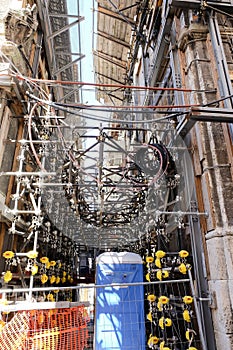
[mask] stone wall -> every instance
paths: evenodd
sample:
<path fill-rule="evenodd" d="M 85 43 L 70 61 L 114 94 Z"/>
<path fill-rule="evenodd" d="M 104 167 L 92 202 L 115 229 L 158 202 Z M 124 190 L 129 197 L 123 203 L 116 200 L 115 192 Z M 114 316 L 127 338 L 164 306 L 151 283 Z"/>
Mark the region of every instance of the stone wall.
<path fill-rule="evenodd" d="M 203 233 L 206 242 L 207 252 L 206 258 L 209 269 L 209 284 L 210 294 L 214 297 L 215 301 L 212 311 L 213 322 L 216 341 L 217 349 L 231 350 L 233 347 L 233 284 L 232 280 L 233 272 L 233 217 L 232 213 L 233 203 L 233 186 L 231 170 L 232 159 L 230 159 L 227 150 L 227 143 L 230 139 L 226 139 L 223 124 L 216 122 L 197 122 L 192 133 L 198 141 L 196 145 L 195 156 L 200 166 L 201 172 L 195 174 L 200 184 L 205 211 L 210 215 L 206 221 L 206 229 Z M 219 79 L 214 52 L 214 47 L 211 42 L 211 39 L 208 33 L 209 28 L 200 24 L 190 24 L 190 27 L 184 30 L 178 41 L 179 45 L 185 64 L 183 68 L 186 87 L 209 91 L 216 91 L 216 93 L 203 92 L 193 103 L 208 103 L 220 98 L 218 85 Z"/>

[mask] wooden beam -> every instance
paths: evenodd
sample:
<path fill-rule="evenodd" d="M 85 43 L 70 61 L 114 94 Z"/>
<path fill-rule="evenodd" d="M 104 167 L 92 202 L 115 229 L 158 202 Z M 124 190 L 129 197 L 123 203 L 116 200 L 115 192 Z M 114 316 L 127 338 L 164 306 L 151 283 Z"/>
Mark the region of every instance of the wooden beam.
<path fill-rule="evenodd" d="M 114 64 L 118 66 L 123 69 L 126 69 L 126 62 L 113 57 L 105 53 L 103 53 L 97 50 L 95 50 L 94 49 L 93 54 L 96 56 L 111 63 L 112 64 Z"/>
<path fill-rule="evenodd" d="M 124 85 L 125 84 L 121 81 L 117 80 L 112 77 L 106 75 L 98 72 L 95 73 L 100 76 L 101 76 L 106 79 L 110 80 L 118 84 L 120 84 Z"/>
<path fill-rule="evenodd" d="M 98 5 L 98 10 L 97 8 L 98 13 L 101 13 L 115 19 L 122 21 L 127 24 L 134 26 L 136 25 L 135 21 L 128 17 L 124 15 L 125 16 L 122 16 L 115 11 L 113 11 L 102 6 Z"/>
<path fill-rule="evenodd" d="M 6 196 L 6 200 L 5 202 L 7 206 L 9 206 L 11 198 L 13 186 L 14 186 L 15 178 L 15 176 L 11 175 L 9 181 L 8 188 Z M 13 162 L 12 169 L 13 172 L 17 171 L 18 163 L 18 157 L 20 149 L 20 143 L 17 142 L 16 144 L 14 156 Z M 17 140 L 21 140 L 23 137 L 23 126 L 24 124 L 22 120 L 19 120 L 18 131 L 17 136 Z"/>
<path fill-rule="evenodd" d="M 39 58 L 39 68 L 41 76 L 42 81 L 44 78 L 45 80 L 48 79 L 47 72 L 45 66 L 45 60 L 41 60 L 43 59 L 40 57 Z M 42 84 L 43 88 L 46 92 L 48 95 L 50 91 L 48 85 L 46 84 Z"/>
<path fill-rule="evenodd" d="M 3 249 L 3 245 L 6 231 L 6 227 L 5 223 L 1 222 L 0 225 L 0 229 L 1 227 L 0 232 L 0 254 L 2 257 Z"/>
<path fill-rule="evenodd" d="M 125 41 L 122 40 L 114 36 L 108 34 L 108 33 L 98 30 L 96 34 L 104 38 L 114 42 L 117 44 L 121 45 L 127 48 L 130 48 L 130 44 Z"/>

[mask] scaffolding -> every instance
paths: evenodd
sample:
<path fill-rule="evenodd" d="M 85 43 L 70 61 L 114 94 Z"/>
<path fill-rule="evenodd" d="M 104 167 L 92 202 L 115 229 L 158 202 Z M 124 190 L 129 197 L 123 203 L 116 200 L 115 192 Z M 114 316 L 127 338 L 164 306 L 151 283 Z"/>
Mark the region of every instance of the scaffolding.
<path fill-rule="evenodd" d="M 202 90 L 182 89 L 180 76 L 175 68 L 178 64 L 177 57 L 169 53 L 170 43 L 164 39 L 172 27 L 172 18 L 180 2 L 172 1 L 172 7 L 163 6 L 165 19 L 162 25 L 157 47 L 151 59 L 151 68 L 147 76 L 149 84 L 154 85 L 160 78 L 164 79 L 161 85 L 155 87 L 114 84 L 90 84 L 78 81 L 76 63 L 83 57 L 79 52 L 77 60 L 72 58 L 67 30 L 84 19 L 78 14 L 70 25 L 65 2 L 61 2 L 58 10 L 56 1 L 51 1 L 49 5 L 39 2 L 40 18 L 45 18 L 42 27 L 49 39 L 47 51 L 56 54 L 48 59 L 52 79 L 40 79 L 24 76 L 4 57 L 4 90 L 11 88 L 17 98 L 24 96 L 26 100 L 23 110 L 23 132 L 20 138 L 9 138 L 6 142 L 17 146 L 17 169 L 2 172 L 0 177 L 11 177 L 14 183 L 9 207 L 3 207 L 4 214 L 10 222 L 8 233 L 12 237 L 17 237 L 17 242 L 4 252 L 5 264 L 4 283 L 2 302 L 7 304 L 0 312 L 16 312 L 12 319 L 1 323 L 0 343 L 4 349 L 16 348 L 31 349 L 71 349 L 74 345 L 81 350 L 87 346 L 87 322 L 84 309 L 67 304 L 63 309 L 58 308 L 59 303 L 77 299 L 76 291 L 80 282 L 94 282 L 94 260 L 101 251 L 118 250 L 135 251 L 143 257 L 145 264 L 145 298 L 148 311 L 146 323 L 150 332 L 147 345 L 152 348 L 165 342 L 171 346 L 184 349 L 194 343 L 197 348 L 208 349 L 208 342 L 212 343 L 212 331 L 208 325 L 210 320 L 210 308 L 215 302 L 209 294 L 203 261 L 203 251 L 199 219 L 209 214 L 198 210 L 194 187 L 193 170 L 188 148 L 182 139 L 198 120 L 219 121 L 232 121 L 231 98 L 226 103 L 227 110 L 193 103 L 185 104 L 186 100 L 197 101 Z M 78 89 L 86 85 L 90 89 L 98 88 L 99 92 L 111 97 L 117 90 L 125 98 L 126 104 L 121 106 L 109 106 L 87 105 L 80 103 Z M 219 59 L 224 66 L 218 66 L 222 80 L 227 81 L 224 91 L 226 95 L 231 95 L 230 83 L 222 73 L 228 63 Z M 210 22 L 212 38 L 217 40 L 219 35 L 216 20 L 211 17 Z M 37 309 L 39 301 L 46 303 L 55 302 L 54 310 Z M 28 302 L 34 310 L 23 310 L 18 301 Z M 64 63 L 61 43 L 67 41 L 65 52 L 67 59 Z M 99 288 L 98 284 L 87 284 L 84 288 Z M 135 63 L 131 61 L 129 81 Z M 165 297 L 159 306 L 156 298 Z M 153 15 L 157 16 L 161 8 L 156 8 Z M 135 56 L 139 43 L 135 40 Z M 147 14 L 147 9 L 143 8 L 143 15 Z M 101 32 L 101 36 L 106 38 L 106 33 Z M 171 60 L 171 74 L 168 65 Z M 187 332 L 191 324 L 192 332 Z M 142 17 L 139 28 L 144 22 Z M 111 289 L 117 286 L 107 285 Z"/>
<path fill-rule="evenodd" d="M 19 251 L 5 251 L 6 269 L 3 280 L 10 286 L 18 281 L 11 297 L 7 289 L 5 297 L 8 309 L 19 308 L 17 293 L 22 293 L 21 299 L 25 301 L 59 302 L 73 299 L 73 291 L 78 289 L 75 271 L 81 264 L 80 246 L 84 244 L 90 254 L 110 249 L 125 250 L 139 252 L 147 263 L 148 271 L 145 275 L 147 294 L 167 295 L 175 304 L 177 297 L 180 302 L 188 291 L 194 301 L 195 317 L 190 310 L 190 317 L 194 317 L 198 338 L 194 341 L 206 350 L 206 336 L 203 330 L 202 309 L 203 300 L 198 295 L 193 283 L 199 275 L 196 257 L 193 251 L 190 267 L 194 266 L 194 276 L 190 276 L 187 262 L 177 257 L 178 251 L 185 249 L 195 249 L 194 231 L 192 231 L 193 247 L 185 239 L 185 227 L 197 218 L 208 214 L 198 212 L 193 204 L 192 190 L 190 184 L 192 180 L 191 161 L 184 143 L 177 135 L 172 123 L 159 118 L 158 113 L 156 124 L 152 118 L 144 120 L 144 115 L 156 114 L 150 109 L 125 109 L 116 111 L 107 110 L 106 121 L 102 118 L 98 127 L 85 128 L 68 124 L 64 115 L 56 113 L 56 109 L 60 110 L 61 106 L 49 100 L 41 99 L 30 93 L 29 111 L 24 120 L 26 133 L 22 139 L 9 141 L 19 143 L 18 169 L 14 172 L 4 172 L 1 176 L 14 176 L 16 180 L 15 192 L 12 197 L 13 206 L 8 211 L 14 217 L 9 232 L 24 237 L 24 243 Z M 26 338 L 16 336 L 23 345 L 27 341 L 26 349 L 62 347 L 68 337 L 72 344 L 76 342 L 82 350 L 88 337 L 85 329 L 66 326 L 72 321 L 63 321 L 67 317 L 71 317 L 74 323 L 78 318 L 76 314 L 72 314 L 72 308 L 57 309 L 50 311 L 37 310 L 39 304 L 31 303 L 34 310 L 28 313 L 33 320 L 26 318 L 25 327 L 29 327 Z M 168 251 L 174 250 L 174 257 L 162 258 L 160 266 L 153 264 L 157 248 Z M 153 309 L 150 317 L 152 333 L 156 332 L 152 323 L 159 318 L 159 314 L 162 318 L 160 309 Z M 167 341 L 184 345 L 189 341 L 181 336 L 171 340 L 168 335 Z M 177 280 L 177 268 L 180 275 L 186 274 L 188 279 Z M 13 318 L 26 317 L 27 313 L 19 312 Z M 88 261 L 83 267 L 87 276 L 90 266 Z M 166 280 L 168 271 L 173 271 L 170 275 L 174 280 Z M 182 290 L 177 287 L 177 282 L 184 286 Z M 18 288 L 20 276 L 23 288 Z M 170 296 L 176 289 L 179 295 Z M 173 318 L 178 309 L 174 305 Z M 99 288 L 88 284 L 86 288 Z M 154 286 L 160 285 L 159 289 L 150 289 Z M 41 317 L 43 321 L 41 327 L 38 321 Z M 190 345 L 194 339 L 190 334 Z M 179 324 L 186 321 L 177 319 Z M 160 334 L 160 340 L 166 339 Z M 169 311 L 164 309 L 164 316 Z M 64 345 L 68 350 L 70 345 Z M 53 320 L 54 314 L 58 319 Z M 159 112 L 163 113 L 162 106 Z"/>

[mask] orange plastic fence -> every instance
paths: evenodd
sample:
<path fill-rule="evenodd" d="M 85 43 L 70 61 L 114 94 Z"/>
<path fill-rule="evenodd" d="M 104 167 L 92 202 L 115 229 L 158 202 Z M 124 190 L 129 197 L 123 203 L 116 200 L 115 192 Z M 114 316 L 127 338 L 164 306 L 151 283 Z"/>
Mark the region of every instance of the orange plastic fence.
<path fill-rule="evenodd" d="M 4 326 L 0 332 L 0 349 L 5 350 L 83 350 L 87 345 L 88 336 L 86 310 L 81 306 L 72 308 L 45 310 L 36 310 L 20 312 L 16 313 L 12 319 Z"/>
<path fill-rule="evenodd" d="M 27 333 L 29 329 L 29 324 L 30 316 L 28 312 L 22 312 L 14 315 L 14 317 L 1 328 L 0 337 L 0 349 L 3 350 L 9 350 L 24 349 L 24 346 L 27 335 Z"/>

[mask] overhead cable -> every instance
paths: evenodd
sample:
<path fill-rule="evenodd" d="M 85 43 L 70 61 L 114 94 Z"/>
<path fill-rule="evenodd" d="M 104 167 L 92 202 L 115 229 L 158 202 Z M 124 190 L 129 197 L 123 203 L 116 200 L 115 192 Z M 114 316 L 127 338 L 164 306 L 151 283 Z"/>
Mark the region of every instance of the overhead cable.
<path fill-rule="evenodd" d="M 148 123 L 153 123 L 157 122 L 171 119 L 184 114 L 189 113 L 189 111 L 180 111 L 173 114 L 167 115 L 167 116 L 155 119 L 139 120 L 133 120 L 123 119 L 125 120 L 117 119 L 113 119 L 101 117 L 97 117 L 97 116 L 93 117 L 89 115 L 85 115 L 85 116 L 79 113 L 73 111 L 69 109 L 74 107 L 64 104 L 58 104 L 54 102 L 52 102 L 48 100 L 43 100 L 29 93 L 27 93 L 30 98 L 38 102 L 49 106 L 54 108 L 55 109 L 61 110 L 70 114 L 74 115 L 88 119 L 105 122 L 122 123 L 130 123 L 134 124 L 143 123 L 147 124 Z M 104 111 L 111 112 L 111 109 L 102 109 L 99 111 Z M 190 105 L 190 107 L 193 106 L 201 106 L 199 105 Z M 93 110 L 93 107 L 89 109 Z M 75 107 L 77 108 L 79 107 L 78 106 Z M 81 107 L 80 106 L 79 109 L 81 109 Z M 129 112 L 129 110 L 126 111 Z"/>
<path fill-rule="evenodd" d="M 175 91 L 190 92 L 201 91 L 199 90 L 192 89 L 173 87 L 160 87 L 142 86 L 132 85 L 112 84 L 106 84 L 94 83 L 78 81 L 72 81 L 52 80 L 45 79 L 29 78 L 19 74 L 17 74 L 13 76 L 19 80 L 29 80 L 32 82 L 36 82 L 45 84 L 49 84 L 76 85 L 83 86 L 104 87 L 109 87 L 125 89 L 143 90 L 156 91 Z"/>

